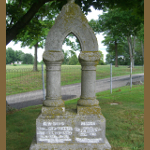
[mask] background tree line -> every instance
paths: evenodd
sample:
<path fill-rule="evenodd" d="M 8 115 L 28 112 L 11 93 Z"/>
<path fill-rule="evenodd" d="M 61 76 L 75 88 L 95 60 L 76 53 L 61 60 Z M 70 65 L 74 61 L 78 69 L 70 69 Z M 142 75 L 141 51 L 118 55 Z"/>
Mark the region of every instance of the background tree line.
<path fill-rule="evenodd" d="M 38 47 L 43 47 L 45 43 L 46 35 L 47 37 L 48 32 L 54 23 L 54 21 L 56 17 L 59 13 L 63 5 L 67 3 L 67 0 L 62 1 L 60 0 L 25 0 L 27 1 L 19 0 L 8 0 L 6 3 L 6 45 L 12 40 L 16 42 L 16 43 L 20 41 L 22 42 L 22 47 L 27 46 L 30 48 L 34 47 L 35 48 L 34 61 L 33 71 L 37 71 L 37 59 Z M 133 18 L 139 18 L 139 20 L 143 21 L 144 19 L 144 0 L 137 0 L 133 1 L 127 0 L 126 1 L 122 0 L 118 1 L 118 0 L 111 1 L 113 0 L 96 0 L 98 1 L 92 0 L 76 0 L 75 3 L 76 3 L 80 6 L 82 11 L 86 14 L 91 11 L 90 8 L 92 6 L 96 9 L 106 11 L 111 10 L 120 9 L 125 12 L 130 10 L 130 13 L 132 10 L 132 14 L 133 20 L 137 20 Z M 110 37 L 115 39 L 115 52 L 116 50 L 115 57 L 115 64 L 117 67 L 119 50 L 117 50 L 117 48 L 121 42 L 114 33 L 114 31 L 112 32 L 113 31 L 109 32 L 109 36 L 111 35 L 112 36 Z M 99 21 L 99 23 L 103 23 L 100 25 L 103 26 L 110 25 L 106 28 L 108 29 L 112 23 L 113 27 L 116 25 L 113 22 L 109 23 L 106 20 L 104 23 Z M 70 57 L 70 62 L 67 63 L 72 64 L 72 59 L 73 61 L 77 60 L 77 57 L 72 52 Z M 112 12 L 108 14 L 106 18 L 111 18 L 111 16 L 115 23 L 116 21 L 117 16 L 113 17 L 112 13 L 113 15 L 113 10 Z M 132 37 L 128 36 L 128 44 L 131 45 L 131 38 Z M 130 49 L 130 52 L 135 49 L 130 46 L 129 51 Z M 101 32 L 102 30 L 103 29 L 99 28 L 97 32 Z M 131 59 L 135 56 L 131 55 L 130 55 L 130 59 Z M 106 42 L 105 45 L 112 47 Z M 144 53 L 144 46 L 142 46 L 143 48 L 143 55 Z M 108 33 L 108 31 L 104 31 Z M 133 27 L 133 25 L 130 26 Z M 126 36 L 125 33 L 124 36 Z"/>
<path fill-rule="evenodd" d="M 112 8 L 114 9 L 109 9 L 101 15 L 99 16 L 98 20 L 91 20 L 89 23 L 90 25 L 93 29 L 95 33 L 99 33 L 103 32 L 104 38 L 105 38 L 102 42 L 108 48 L 106 49 L 108 53 L 106 59 L 107 63 L 113 62 L 115 65 L 115 67 L 118 67 L 118 64 L 123 65 L 129 65 L 131 61 L 132 63 L 132 67 L 134 67 L 134 63 L 136 65 L 143 65 L 144 61 L 144 25 L 143 18 L 137 17 L 134 13 L 134 9 L 127 9 L 125 10 L 121 8 Z M 123 57 L 117 57 L 121 55 Z"/>
<path fill-rule="evenodd" d="M 81 50 L 80 44 L 78 38 L 72 33 L 68 35 L 65 39 L 63 43 L 63 44 L 67 44 L 65 45 L 70 46 L 71 49 L 69 50 L 65 50 L 67 51 L 62 50 L 64 54 L 64 59 L 63 64 L 70 65 L 80 65 L 79 61 L 78 60 L 76 52 L 80 52 Z M 105 64 L 104 61 L 104 56 L 102 52 L 102 51 L 99 50 L 101 58 L 100 59 L 99 63 L 100 65 L 104 65 Z"/>
<path fill-rule="evenodd" d="M 15 51 L 11 48 L 7 48 L 6 51 L 6 64 L 10 64 L 15 62 L 18 61 L 16 62 L 21 61 L 22 61 L 22 64 L 33 64 L 33 56 L 31 54 L 25 53 L 20 50 L 19 51 Z"/>

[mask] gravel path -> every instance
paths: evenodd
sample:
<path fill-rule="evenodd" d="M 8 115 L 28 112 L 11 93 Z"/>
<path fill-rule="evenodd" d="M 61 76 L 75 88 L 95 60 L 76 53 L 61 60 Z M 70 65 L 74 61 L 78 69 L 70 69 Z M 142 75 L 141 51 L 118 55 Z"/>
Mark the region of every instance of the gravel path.
<path fill-rule="evenodd" d="M 7 96 L 6 95 L 6 99 L 7 101 L 10 106 L 18 109 L 34 105 L 38 105 L 43 103 L 43 92 L 42 90 L 38 90 L 36 91 L 23 93 Z M 62 98 L 63 100 L 67 100 L 80 97 L 81 93 L 81 83 L 77 83 L 75 84 L 62 86 L 61 88 Z M 127 82 L 131 81 L 130 80 L 129 74 L 125 76 L 113 77 L 112 80 L 112 88 L 115 88 L 119 87 L 126 86 Z M 99 92 L 107 90 L 111 89 L 110 88 L 110 78 L 106 78 L 104 79 L 96 80 L 96 93 Z M 132 75 L 132 80 L 133 82 L 138 81 L 140 81 L 144 82 L 144 74 L 135 74 L 137 75 Z"/>

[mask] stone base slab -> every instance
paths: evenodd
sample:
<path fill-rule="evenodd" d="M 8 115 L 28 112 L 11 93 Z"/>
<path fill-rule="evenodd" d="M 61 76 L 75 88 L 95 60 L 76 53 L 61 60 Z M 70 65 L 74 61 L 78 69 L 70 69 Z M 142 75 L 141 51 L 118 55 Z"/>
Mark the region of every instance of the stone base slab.
<path fill-rule="evenodd" d="M 111 147 L 106 137 L 105 139 L 105 143 L 101 144 L 90 144 L 92 143 L 88 144 L 90 143 L 82 144 L 37 144 L 36 141 L 36 135 L 33 139 L 33 140 L 29 149 L 30 150 L 111 150 Z"/>
<path fill-rule="evenodd" d="M 30 148 L 32 150 L 56 150 L 54 149 L 61 150 L 81 150 L 85 149 L 94 150 L 110 150 L 110 146 L 105 136 L 105 130 L 106 122 L 104 116 L 101 114 L 85 114 L 81 115 L 77 113 L 77 109 L 66 109 L 64 115 L 44 116 L 41 113 L 39 116 L 36 120 L 36 136 L 33 141 Z M 101 108 L 97 108 L 98 110 Z M 86 107 L 83 108 L 87 109 Z"/>

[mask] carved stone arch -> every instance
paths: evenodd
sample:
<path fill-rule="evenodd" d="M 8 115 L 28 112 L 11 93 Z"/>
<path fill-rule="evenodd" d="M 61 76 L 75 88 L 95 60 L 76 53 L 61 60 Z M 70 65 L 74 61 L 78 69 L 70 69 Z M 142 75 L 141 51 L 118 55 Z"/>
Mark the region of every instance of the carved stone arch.
<path fill-rule="evenodd" d="M 45 46 L 45 50 L 61 51 L 62 49 L 62 44 L 65 38 L 69 33 L 73 33 L 78 39 L 81 45 L 82 52 L 83 51 L 98 51 L 98 45 L 96 37 L 93 31 L 89 25 L 87 20 L 85 16 L 82 12 L 79 6 L 73 2 L 71 4 L 71 2 L 64 5 L 53 26 L 50 30 L 47 37 Z"/>
<path fill-rule="evenodd" d="M 81 96 L 79 102 L 78 100 L 78 105 L 83 106 L 98 106 L 99 103 L 97 99 L 96 101 L 95 94 L 95 90 L 96 70 L 96 66 L 98 63 L 100 58 L 100 54 L 98 51 L 98 45 L 96 37 L 92 29 L 89 25 L 87 20 L 85 16 L 78 5 L 74 3 L 74 0 L 68 0 L 67 4 L 63 6 L 61 12 L 56 19 L 55 23 L 50 30 L 47 37 L 45 47 L 45 51 L 43 55 L 43 61 L 45 62 L 46 66 L 47 86 L 46 99 L 43 103 L 44 106 L 53 107 L 64 107 L 64 103 L 61 98 L 61 87 L 60 89 L 61 81 L 61 65 L 63 61 L 64 57 L 62 50 L 62 45 L 64 40 L 69 33 L 73 33 L 78 39 L 80 43 L 81 49 L 82 50 L 80 53 L 78 58 L 80 63 L 82 67 L 81 92 Z"/>

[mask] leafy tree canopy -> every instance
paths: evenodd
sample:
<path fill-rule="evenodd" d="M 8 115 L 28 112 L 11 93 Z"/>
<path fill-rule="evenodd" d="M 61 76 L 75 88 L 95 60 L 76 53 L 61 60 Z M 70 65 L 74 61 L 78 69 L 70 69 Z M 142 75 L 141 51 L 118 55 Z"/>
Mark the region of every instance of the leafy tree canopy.
<path fill-rule="evenodd" d="M 6 49 L 6 64 L 10 64 L 15 62 L 16 61 L 21 61 L 21 55 L 25 53 L 20 50 L 19 51 L 15 51 L 11 48 L 10 47 Z"/>
<path fill-rule="evenodd" d="M 67 0 L 21 0 L 8 0 L 6 4 L 6 27 L 7 31 L 6 32 L 6 44 L 7 44 L 12 40 L 16 39 L 16 36 L 23 30 L 25 26 L 29 24 L 29 23 L 36 14 L 36 13 L 40 12 L 40 14 L 43 14 L 43 17 L 46 16 L 46 12 L 51 8 L 58 8 L 59 10 L 61 9 L 63 5 L 67 3 Z M 122 0 L 118 1 L 119 0 L 87 0 L 76 0 L 76 2 L 81 8 L 84 13 L 90 12 L 91 11 L 90 8 L 92 6 L 96 9 L 105 9 L 105 7 L 111 7 L 109 8 L 118 7 L 131 9 L 135 10 L 133 11 L 137 16 L 141 16 L 142 19 L 144 12 L 144 0 L 132 0 L 134 1 L 126 0 L 127 1 Z M 50 3 L 50 7 L 46 7 L 44 6 L 48 3 Z"/>
<path fill-rule="evenodd" d="M 21 59 L 23 62 L 23 64 L 33 64 L 33 56 L 30 54 L 26 53 L 26 54 L 21 55 Z"/>

